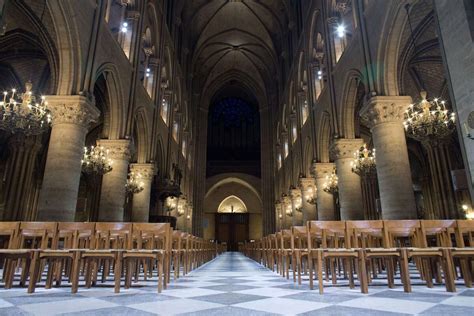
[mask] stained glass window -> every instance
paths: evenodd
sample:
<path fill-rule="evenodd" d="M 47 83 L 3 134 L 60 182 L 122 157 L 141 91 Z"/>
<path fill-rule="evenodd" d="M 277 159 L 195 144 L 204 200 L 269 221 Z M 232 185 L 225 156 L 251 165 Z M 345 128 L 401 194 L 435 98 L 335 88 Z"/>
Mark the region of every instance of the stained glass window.
<path fill-rule="evenodd" d="M 226 127 L 240 127 L 243 122 L 250 124 L 254 123 L 254 118 L 257 111 L 256 107 L 251 105 L 242 99 L 230 97 L 221 100 L 213 107 L 211 115 L 212 119 L 212 123 L 216 124 L 221 121 L 223 121 Z"/>

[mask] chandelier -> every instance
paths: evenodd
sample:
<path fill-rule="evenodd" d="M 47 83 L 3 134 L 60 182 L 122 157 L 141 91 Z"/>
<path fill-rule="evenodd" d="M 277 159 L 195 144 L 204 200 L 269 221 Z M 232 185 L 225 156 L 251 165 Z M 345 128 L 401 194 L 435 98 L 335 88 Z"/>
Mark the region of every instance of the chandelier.
<path fill-rule="evenodd" d="M 360 176 L 365 176 L 374 175 L 376 172 L 376 164 L 375 149 L 371 150 L 368 149 L 365 143 L 361 148 L 354 153 L 354 160 L 351 162 L 352 172 L 357 174 Z"/>
<path fill-rule="evenodd" d="M 83 172 L 90 174 L 102 175 L 112 171 L 112 167 L 113 161 L 109 156 L 109 150 L 104 148 L 103 146 L 91 146 L 90 148 L 84 147 L 84 151 L 83 158 L 81 161 L 82 167 Z"/>
<path fill-rule="evenodd" d="M 184 215 L 187 207 L 187 200 L 185 196 L 183 194 L 180 198 L 178 203 L 177 204 L 177 216 L 180 217 Z"/>
<path fill-rule="evenodd" d="M 435 141 L 441 139 L 445 139 L 455 130 L 455 113 L 448 111 L 446 107 L 446 102 L 437 98 L 430 100 L 426 99 L 427 94 L 426 91 L 421 91 L 421 101 L 410 105 L 405 114 L 404 126 L 409 137 L 419 141 L 426 142 Z"/>
<path fill-rule="evenodd" d="M 51 121 L 51 115 L 47 107 L 47 102 L 44 96 L 38 98 L 32 94 L 32 82 L 27 82 L 25 86 L 26 91 L 23 93 L 18 93 L 17 89 L 12 89 L 10 92 L 6 91 L 3 94 L 3 99 L 0 103 L 0 129 L 12 134 L 18 133 L 22 133 L 28 136 L 41 134 L 49 128 Z"/>
<path fill-rule="evenodd" d="M 326 193 L 334 194 L 338 192 L 338 177 L 336 173 L 336 169 L 333 169 L 333 172 L 329 175 L 326 176 L 325 181 L 323 185 L 323 191 L 328 192 Z"/>
<path fill-rule="evenodd" d="M 143 178 L 141 174 L 139 173 L 130 172 L 127 180 L 125 186 L 127 193 L 133 194 L 137 194 L 143 191 L 144 189 L 144 183 L 142 180 Z"/>

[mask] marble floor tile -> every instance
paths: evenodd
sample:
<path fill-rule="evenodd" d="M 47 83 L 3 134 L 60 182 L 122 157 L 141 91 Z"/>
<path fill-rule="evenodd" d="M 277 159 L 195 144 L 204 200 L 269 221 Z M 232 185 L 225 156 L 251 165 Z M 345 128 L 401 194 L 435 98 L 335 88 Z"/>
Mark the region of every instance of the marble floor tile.
<path fill-rule="evenodd" d="M 252 310 L 256 310 L 273 313 L 285 315 L 294 315 L 318 309 L 330 306 L 330 304 L 316 302 L 300 301 L 296 301 L 291 299 L 281 298 L 274 297 L 262 300 L 253 301 L 234 305 L 234 306 L 239 307 L 246 308 Z"/>

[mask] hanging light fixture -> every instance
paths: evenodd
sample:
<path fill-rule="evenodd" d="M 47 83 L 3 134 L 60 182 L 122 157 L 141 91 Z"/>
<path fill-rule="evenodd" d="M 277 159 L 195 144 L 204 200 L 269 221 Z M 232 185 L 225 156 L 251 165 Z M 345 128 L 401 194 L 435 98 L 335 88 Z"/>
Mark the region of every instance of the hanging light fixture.
<path fill-rule="evenodd" d="M 37 97 L 32 93 L 32 82 L 27 82 L 25 86 L 25 93 L 20 93 L 15 89 L 3 92 L 3 99 L 0 103 L 0 130 L 3 130 L 11 134 L 21 133 L 27 136 L 43 134 L 49 128 L 52 120 L 51 115 L 47 107 L 47 102 L 45 96 Z"/>
<path fill-rule="evenodd" d="M 422 88 L 419 101 L 409 106 L 405 113 L 405 117 L 404 126 L 408 136 L 416 140 L 423 142 L 431 142 L 446 139 L 451 135 L 455 128 L 455 114 L 447 109 L 445 101 L 438 98 L 431 99 L 427 99 L 427 95 L 421 76 L 420 80 Z M 416 44 L 409 11 L 411 5 L 406 3 L 405 8 L 407 12 L 408 22 L 411 34 L 411 41 L 413 46 L 413 50 L 416 52 Z"/>
<path fill-rule="evenodd" d="M 143 176 L 139 173 L 129 172 L 128 177 L 125 185 L 127 193 L 132 194 L 137 194 L 143 191 L 144 187 Z"/>
<path fill-rule="evenodd" d="M 84 172 L 88 174 L 103 175 L 111 171 L 112 171 L 113 160 L 109 156 L 109 150 L 104 148 L 103 146 L 91 146 L 90 148 L 84 147 L 84 151 L 83 158 L 81 161 L 83 173 Z"/>
<path fill-rule="evenodd" d="M 375 149 L 371 150 L 368 149 L 365 143 L 361 148 L 354 153 L 354 160 L 351 162 L 352 172 L 357 174 L 360 176 L 368 176 L 376 174 L 376 166 Z"/>
<path fill-rule="evenodd" d="M 336 173 L 336 169 L 334 168 L 331 174 L 326 176 L 325 181 L 323 185 L 323 191 L 328 192 L 326 193 L 334 194 L 338 192 L 338 177 Z"/>

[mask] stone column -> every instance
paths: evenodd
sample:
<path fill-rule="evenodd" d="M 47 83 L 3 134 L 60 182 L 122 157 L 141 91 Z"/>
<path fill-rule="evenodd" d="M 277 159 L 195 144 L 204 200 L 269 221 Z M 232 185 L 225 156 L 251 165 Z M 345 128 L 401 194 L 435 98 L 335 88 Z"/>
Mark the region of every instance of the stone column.
<path fill-rule="evenodd" d="M 89 124 L 96 121 L 100 115 L 99 111 L 90 100 L 83 96 L 47 96 L 48 107 L 51 112 L 53 121 L 42 187 L 39 199 L 37 221 L 74 221 L 81 173 L 81 159 L 83 154 L 85 139 Z"/>
<path fill-rule="evenodd" d="M 5 183 L 5 212 L 2 218 L 5 221 L 26 221 L 29 213 L 31 213 L 29 202 L 31 197 L 30 195 L 34 193 L 34 176 L 33 174 L 36 158 L 41 147 L 41 142 L 40 137 L 29 137 L 19 134 L 11 137 L 9 141 L 9 153 L 6 172 Z"/>
<path fill-rule="evenodd" d="M 339 198 L 340 206 L 341 220 L 360 220 L 364 219 L 364 213 L 361 188 L 361 181 L 359 176 L 352 172 L 351 162 L 353 161 L 355 152 L 363 145 L 363 139 L 336 139 L 331 146 L 331 153 L 335 161 L 338 178 Z"/>
<path fill-rule="evenodd" d="M 316 199 L 317 195 L 316 184 L 314 178 L 300 178 L 299 181 L 300 181 L 299 185 L 302 193 L 302 197 L 303 219 L 303 225 L 308 221 L 313 220 L 317 220 L 318 218 L 317 214 L 316 205 L 310 203 L 310 198 Z"/>
<path fill-rule="evenodd" d="M 435 0 L 434 4 L 436 16 L 440 46 L 445 72 L 448 82 L 448 87 L 453 108 L 456 112 L 457 132 L 463 160 L 467 175 L 469 189 L 472 201 L 474 202 L 474 141 L 467 138 L 462 125 L 468 124 L 472 134 L 473 122 L 469 118 L 473 111 L 474 97 L 474 80 L 471 79 L 474 72 L 474 32 L 473 28 L 474 22 L 474 7 L 470 0 L 458 1 L 453 5 L 453 0 Z"/>
<path fill-rule="evenodd" d="M 314 175 L 316 180 L 317 196 L 317 216 L 318 220 L 335 220 L 334 199 L 332 194 L 325 192 L 323 189 L 326 177 L 331 174 L 335 166 L 335 163 L 313 163 L 312 168 L 312 172 Z"/>
<path fill-rule="evenodd" d="M 133 172 L 138 175 L 139 174 L 144 185 L 144 190 L 138 193 L 133 196 L 132 211 L 132 222 L 148 222 L 150 213 L 150 204 L 151 186 L 154 174 L 154 164 L 131 164 L 130 167 L 131 172 Z"/>
<path fill-rule="evenodd" d="M 291 202 L 293 214 L 292 223 L 293 226 L 302 226 L 303 224 L 303 216 L 302 197 L 301 190 L 298 188 L 294 188 L 294 187 L 289 190 Z"/>
<path fill-rule="evenodd" d="M 128 174 L 129 161 L 130 157 L 130 140 L 99 140 L 97 144 L 109 150 L 109 155 L 113 162 L 113 170 L 103 176 L 102 184 L 101 197 L 99 211 L 99 221 L 118 222 L 123 221 L 125 197 L 126 193 L 125 186 Z"/>
<path fill-rule="evenodd" d="M 366 103 L 361 111 L 361 116 L 363 120 L 367 122 L 371 130 L 374 146 L 376 153 L 377 174 L 380 194 L 382 213 L 382 219 L 410 219 L 417 218 L 415 201 L 407 148 L 405 132 L 403 125 L 404 115 L 405 111 L 412 102 L 411 97 L 407 96 L 377 96 L 372 98 Z"/>

